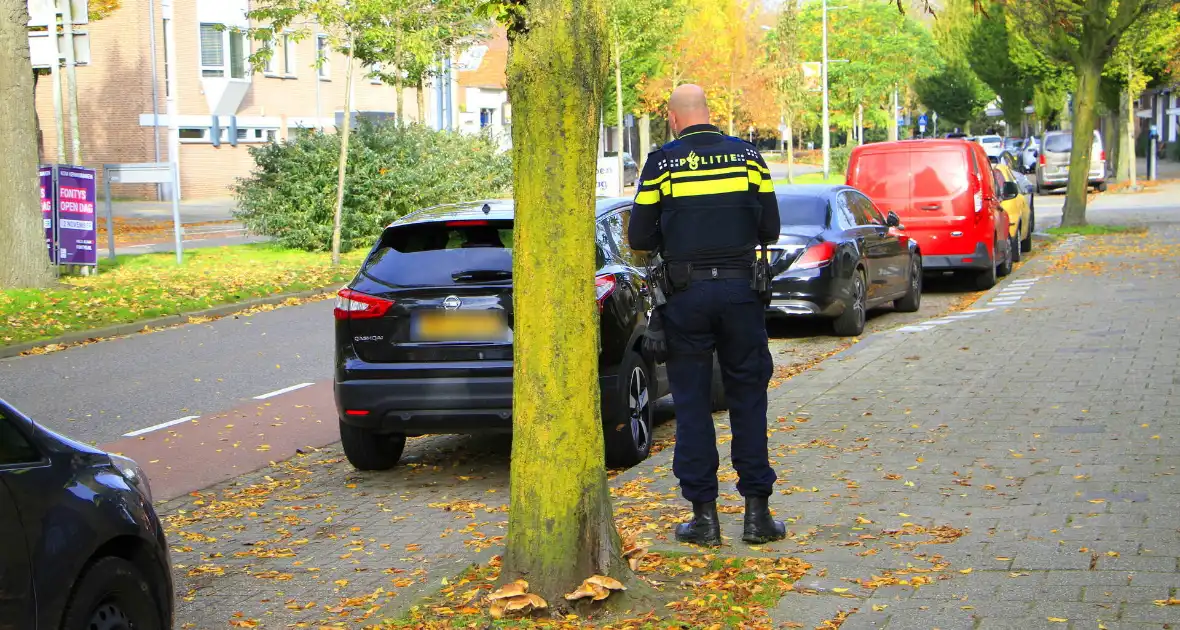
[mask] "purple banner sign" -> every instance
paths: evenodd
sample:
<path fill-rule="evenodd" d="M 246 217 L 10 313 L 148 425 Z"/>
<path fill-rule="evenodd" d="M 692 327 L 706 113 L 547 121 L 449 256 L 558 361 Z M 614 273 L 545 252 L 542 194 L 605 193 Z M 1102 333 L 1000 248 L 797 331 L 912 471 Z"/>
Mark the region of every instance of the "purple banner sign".
<path fill-rule="evenodd" d="M 47 249 L 51 263 L 55 263 L 54 231 L 53 226 L 53 166 L 44 166 L 39 169 L 40 197 Z"/>
<path fill-rule="evenodd" d="M 97 265 L 96 176 L 96 170 L 92 169 L 59 165 L 57 169 L 57 229 L 59 258 L 58 263 L 69 265 Z"/>

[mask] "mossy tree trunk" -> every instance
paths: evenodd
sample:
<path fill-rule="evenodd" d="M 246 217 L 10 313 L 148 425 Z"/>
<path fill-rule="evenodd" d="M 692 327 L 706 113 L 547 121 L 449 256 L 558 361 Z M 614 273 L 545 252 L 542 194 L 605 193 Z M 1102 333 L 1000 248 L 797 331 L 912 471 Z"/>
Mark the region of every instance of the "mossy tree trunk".
<path fill-rule="evenodd" d="M 625 579 L 629 573 L 614 525 L 604 466 L 604 448 L 598 379 L 598 318 L 595 307 L 595 176 L 599 123 L 607 66 L 604 10 L 599 0 L 528 0 L 525 17 L 509 27 L 508 90 L 514 113 L 512 126 L 515 212 L 513 276 L 515 284 L 514 412 L 508 540 L 501 580 L 523 577 L 555 610 L 583 579 L 597 573 Z"/>
<path fill-rule="evenodd" d="M 1089 56 L 1076 69 L 1078 80 L 1077 89 L 1074 100 L 1074 110 L 1072 132 L 1072 147 L 1070 160 L 1066 200 L 1061 225 L 1067 227 L 1086 226 L 1086 210 L 1088 186 L 1088 175 L 1090 168 L 1093 145 L 1093 136 L 1098 114 L 1097 109 L 1103 60 Z"/>
<path fill-rule="evenodd" d="M 38 193 L 38 149 L 33 87 L 26 27 L 28 16 L 25 0 L 0 0 L 0 85 L 5 86 L 0 102 L 0 144 L 4 149 L 0 162 L 0 181 L 4 192 L 0 197 L 0 288 L 42 287 L 52 282 Z"/>

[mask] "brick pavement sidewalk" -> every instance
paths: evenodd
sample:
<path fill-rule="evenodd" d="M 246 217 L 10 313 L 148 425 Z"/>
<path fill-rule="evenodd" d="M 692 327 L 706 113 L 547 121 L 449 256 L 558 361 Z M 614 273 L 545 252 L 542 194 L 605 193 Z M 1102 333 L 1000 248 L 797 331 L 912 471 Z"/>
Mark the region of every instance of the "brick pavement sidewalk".
<path fill-rule="evenodd" d="M 1180 257 L 1180 227 L 1160 225 L 1148 238 L 1122 237 L 1066 244 L 1059 253 L 1036 258 L 969 312 L 873 336 L 772 391 L 771 446 L 781 488 L 772 505 L 791 522 L 791 539 L 757 549 L 728 543 L 722 553 L 796 555 L 815 567 L 772 613 L 778 622 L 814 626 L 856 608 L 842 628 L 1159 628 L 1180 624 L 1180 606 L 1157 606 L 1154 602 L 1180 596 L 1177 457 L 1180 453 L 1180 416 L 1167 407 L 1180 385 Z M 448 436 L 416 439 L 408 449 L 409 465 L 390 473 L 356 473 L 332 449 L 286 462 L 208 491 L 201 497 L 167 505 L 180 600 L 178 622 L 187 628 L 221 628 L 229 621 L 257 620 L 260 627 L 316 627 L 330 622 L 357 628 L 405 607 L 481 556 L 496 552 L 506 516 L 507 452 L 503 441 Z M 687 550 L 669 541 L 673 523 L 688 513 L 675 490 L 669 448 L 613 480 L 620 525 L 639 530 L 660 549 Z M 740 498 L 732 492 L 733 470 L 723 465 L 722 524 L 732 543 L 740 533 Z M 721 416 L 720 441 L 729 439 Z"/>

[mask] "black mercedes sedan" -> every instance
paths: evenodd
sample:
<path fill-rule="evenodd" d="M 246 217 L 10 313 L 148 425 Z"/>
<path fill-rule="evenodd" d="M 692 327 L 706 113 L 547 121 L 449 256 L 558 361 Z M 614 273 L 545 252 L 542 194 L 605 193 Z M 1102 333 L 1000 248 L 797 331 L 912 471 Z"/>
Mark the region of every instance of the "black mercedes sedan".
<path fill-rule="evenodd" d="M 884 217 L 868 197 L 852 187 L 841 185 L 799 185 L 777 188 L 782 236 L 769 250 L 773 273 L 772 296 L 766 311 L 770 317 L 818 317 L 831 319 L 836 335 L 853 336 L 863 333 L 867 310 L 891 304 L 897 311 L 912 312 L 919 310 L 922 287 L 922 264 L 918 243 L 908 238 L 895 212 Z"/>
<path fill-rule="evenodd" d="M 353 280 L 339 293 L 334 313 L 336 336 L 334 385 L 343 449 L 352 466 L 362 470 L 389 469 L 399 461 L 408 436 L 427 434 L 474 434 L 512 430 L 513 308 L 512 252 L 514 215 L 513 201 L 495 200 L 440 206 L 413 212 L 385 228 Z M 655 401 L 668 393 L 666 370 L 643 353 L 641 343 L 652 304 L 646 278 L 646 255 L 629 249 L 625 237 L 631 210 L 631 199 L 599 199 L 596 208 L 596 293 L 600 324 L 599 381 L 607 463 L 613 466 L 631 466 L 647 458 L 651 448 Z M 713 401 L 716 408 L 725 401 L 715 360 Z"/>
<path fill-rule="evenodd" d="M 0 541 L 0 628 L 27 630 L 163 630 L 173 627 L 174 601 L 169 555 L 162 526 L 152 505 L 148 480 L 133 460 L 86 446 L 46 429 L 0 400 Z"/>

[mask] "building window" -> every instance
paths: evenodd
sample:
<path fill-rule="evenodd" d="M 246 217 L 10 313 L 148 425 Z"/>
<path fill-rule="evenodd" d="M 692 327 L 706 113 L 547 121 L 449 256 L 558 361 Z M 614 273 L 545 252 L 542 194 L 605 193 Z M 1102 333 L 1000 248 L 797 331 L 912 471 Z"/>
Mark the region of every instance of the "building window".
<path fill-rule="evenodd" d="M 272 39 L 264 44 L 264 49 L 269 54 L 263 68 L 264 75 L 273 75 L 276 73 L 277 63 L 277 58 L 278 53 L 276 49 L 276 40 Z"/>
<path fill-rule="evenodd" d="M 224 33 L 219 29 L 219 25 L 211 24 L 200 24 L 200 41 L 201 69 L 203 77 L 224 77 Z"/>
<path fill-rule="evenodd" d="M 376 62 L 371 66 L 371 70 L 369 76 L 370 80 L 372 84 L 381 84 L 382 80 L 378 73 L 382 72 L 383 66 L 380 62 Z"/>
<path fill-rule="evenodd" d="M 183 141 L 206 141 L 209 128 L 180 128 L 178 131 L 179 139 Z"/>
<path fill-rule="evenodd" d="M 489 108 L 480 108 L 480 127 L 485 128 L 491 126 L 493 123 L 495 109 Z"/>
<path fill-rule="evenodd" d="M 290 33 L 284 33 L 282 36 L 283 60 L 283 74 L 290 77 L 296 76 L 296 43 Z"/>
<path fill-rule="evenodd" d="M 316 40 L 317 64 L 318 69 L 317 74 L 320 79 L 330 79 L 330 50 L 328 44 L 328 35 L 317 35 Z"/>
<path fill-rule="evenodd" d="M 200 52 L 201 76 L 213 78 L 229 76 L 236 79 L 246 79 L 246 45 L 245 34 L 241 31 L 228 29 L 222 24 L 201 23 L 200 28 Z"/>

